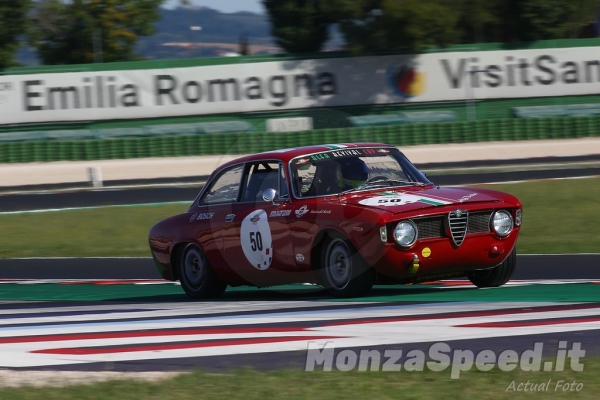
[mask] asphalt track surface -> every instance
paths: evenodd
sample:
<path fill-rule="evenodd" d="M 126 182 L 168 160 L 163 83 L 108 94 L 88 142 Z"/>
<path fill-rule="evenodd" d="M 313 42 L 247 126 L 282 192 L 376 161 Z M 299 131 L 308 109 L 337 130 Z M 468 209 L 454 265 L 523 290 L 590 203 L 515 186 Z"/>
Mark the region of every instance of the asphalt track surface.
<path fill-rule="evenodd" d="M 144 371 L 201 369 L 223 371 L 249 366 L 260 369 L 290 368 L 304 370 L 307 364 L 307 348 L 311 342 L 320 349 L 332 349 L 334 360 L 342 350 L 404 351 L 404 361 L 409 350 L 427 353 L 433 344 L 445 343 L 451 351 L 470 350 L 476 354 L 481 350 L 491 350 L 497 355 L 508 349 L 521 353 L 541 343 L 544 357 L 554 362 L 559 346 L 570 349 L 578 343 L 586 352 L 585 357 L 600 356 L 600 255 L 577 255 L 536 255 L 518 256 L 516 273 L 506 287 L 481 290 L 460 280 L 408 286 L 376 287 L 369 297 L 344 301 L 334 300 L 314 288 L 295 286 L 260 289 L 229 289 L 220 300 L 205 302 L 188 300 L 176 283 L 162 283 L 149 258 L 25 259 L 0 261 L 0 367 L 14 369 Z M 46 194 L 0 195 L 0 211 L 6 211 L 179 201 L 191 201 L 197 193 L 198 187 L 163 187 L 129 190 L 82 191 Z M 432 181 L 444 185 L 599 175 L 597 168 L 553 168 L 541 170 L 429 176 Z M 425 166 L 432 169 L 457 167 L 445 164 Z"/>
<path fill-rule="evenodd" d="M 309 361 L 307 349 L 312 345 L 319 351 L 327 346 L 336 358 L 342 350 L 376 350 L 381 352 L 403 350 L 405 363 L 410 351 L 420 351 L 427 355 L 434 344 L 447 346 L 446 352 L 491 350 L 497 356 L 506 350 L 522 353 L 540 346 L 540 355 L 556 362 L 559 348 L 585 350 L 584 358 L 600 356 L 600 304 L 597 300 L 600 281 L 574 283 L 556 282 L 513 282 L 504 287 L 485 290 L 477 289 L 462 282 L 442 282 L 398 288 L 376 287 L 370 296 L 350 301 L 335 301 L 314 290 L 294 289 L 230 290 L 222 299 L 208 302 L 192 301 L 186 298 L 177 285 L 143 285 L 95 283 L 1 283 L 0 288 L 0 359 L 1 368 L 29 370 L 128 371 L 167 371 L 197 369 L 228 371 L 246 367 L 261 369 L 287 368 L 301 370 L 313 366 L 317 371 L 323 367 Z"/>
<path fill-rule="evenodd" d="M 374 351 L 382 356 L 391 351 L 405 355 L 395 363 L 407 366 L 409 354 L 423 353 L 428 360 L 432 346 L 445 346 L 445 355 L 491 351 L 498 356 L 509 349 L 519 354 L 539 348 L 539 354 L 553 364 L 549 371 L 557 371 L 559 349 L 584 349 L 586 357 L 600 357 L 600 275 L 597 255 L 532 255 L 518 257 L 516 274 L 505 287 L 479 290 L 462 279 L 404 286 L 378 286 L 366 297 L 344 301 L 334 300 L 318 288 L 295 285 L 259 289 L 249 288 L 229 288 L 222 298 L 212 301 L 194 301 L 187 298 L 178 284 L 160 281 L 150 259 L 27 259 L 0 260 L 0 367 L 17 370 L 134 371 L 169 371 L 199 369 L 218 372 L 226 372 L 245 367 L 267 370 L 283 368 L 301 370 L 312 367 L 317 371 L 323 370 L 324 364 L 309 361 L 309 345 L 336 361 L 342 351 Z"/>
<path fill-rule="evenodd" d="M 164 179 L 137 181 L 119 181 L 105 182 L 105 187 L 101 189 L 91 189 L 83 184 L 53 185 L 30 187 L 22 187 L 4 188 L 0 194 L 0 212 L 10 212 L 28 210 L 51 209 L 73 207 L 84 207 L 171 202 L 193 202 L 207 176 L 199 176 L 174 179 Z M 600 160 L 600 155 L 590 156 L 545 158 L 517 160 L 497 160 L 455 163 L 436 163 L 416 165 L 421 171 L 433 170 L 437 171 L 452 170 L 457 171 L 475 169 L 480 171 L 447 174 L 438 172 L 429 174 L 428 179 L 441 186 L 548 179 L 583 177 L 600 175 L 600 168 L 595 166 Z M 502 169 L 503 166 L 510 167 L 513 171 L 493 171 L 494 167 Z M 586 162 L 593 167 L 577 167 Z M 535 165 L 544 165 L 543 169 L 535 169 Z M 152 184 L 156 187 L 144 187 Z"/>
<path fill-rule="evenodd" d="M 40 259 L 0 259 L 0 279 L 147 279 L 161 279 L 151 258 L 72 258 Z M 569 254 L 565 255 L 517 255 L 517 265 L 513 279 L 521 280 L 542 279 L 559 279 L 563 280 L 576 279 L 600 279 L 600 254 L 584 254 L 576 255 Z"/>

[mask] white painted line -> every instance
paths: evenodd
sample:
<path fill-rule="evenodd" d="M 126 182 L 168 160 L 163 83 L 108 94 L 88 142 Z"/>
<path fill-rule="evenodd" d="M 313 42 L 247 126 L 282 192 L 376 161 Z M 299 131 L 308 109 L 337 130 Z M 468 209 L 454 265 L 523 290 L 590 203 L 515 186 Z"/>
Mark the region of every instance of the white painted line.
<path fill-rule="evenodd" d="M 595 256 L 600 255 L 600 253 L 566 253 L 546 254 L 538 254 L 535 253 L 531 254 L 517 254 L 518 257 L 523 256 L 579 256 L 590 255 Z"/>
<path fill-rule="evenodd" d="M 80 207 L 72 207 L 53 209 L 44 209 L 30 210 L 18 211 L 0 212 L 0 215 L 13 215 L 33 213 L 56 212 L 63 211 L 86 210 L 101 209 L 114 207 L 117 208 L 145 207 L 160 206 L 166 205 L 183 204 L 191 204 L 191 201 L 178 201 L 176 202 L 145 203 L 137 204 L 113 205 L 100 206 Z"/>
<path fill-rule="evenodd" d="M 26 190 L 1 192 L 0 195 L 40 194 L 50 194 L 60 193 L 81 192 L 81 191 L 88 192 L 111 191 L 146 188 L 177 187 L 185 187 L 192 186 L 192 187 L 204 185 L 207 181 L 200 181 L 198 182 L 186 182 L 138 184 L 113 186 L 105 186 L 96 188 L 88 186 L 56 189 L 38 190 Z"/>
<path fill-rule="evenodd" d="M 463 167 L 449 168 L 424 169 L 428 174 L 434 172 L 465 171 L 482 170 L 480 171 L 491 170 L 508 170 L 505 172 L 529 171 L 533 168 L 541 168 L 564 167 L 575 166 L 596 165 L 600 164 L 598 161 L 589 161 L 587 162 L 559 163 L 524 164 L 515 164 L 492 166 Z M 557 168 L 561 170 L 566 168 Z"/>
<path fill-rule="evenodd" d="M 469 184 L 457 185 L 452 185 L 447 187 L 460 187 L 478 185 L 489 185 L 510 184 L 514 184 L 532 182 L 548 181 L 557 180 L 568 180 L 583 179 L 596 178 L 600 177 L 600 175 L 592 175 L 590 176 L 573 177 L 553 178 L 547 178 L 527 180 L 511 181 L 496 182 L 480 183 Z"/>
<path fill-rule="evenodd" d="M 152 257 L 146 257 L 124 256 L 105 256 L 91 257 L 86 257 L 24 257 L 5 259 L 0 260 L 54 260 L 75 259 L 79 259 L 83 260 L 92 259 L 109 259 L 107 260 L 114 259 L 152 259 Z"/>

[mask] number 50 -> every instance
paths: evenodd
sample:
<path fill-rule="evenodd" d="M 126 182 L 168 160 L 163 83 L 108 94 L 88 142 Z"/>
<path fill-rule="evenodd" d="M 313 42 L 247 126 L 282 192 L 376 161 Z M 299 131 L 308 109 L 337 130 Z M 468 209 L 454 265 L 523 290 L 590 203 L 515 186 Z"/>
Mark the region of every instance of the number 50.
<path fill-rule="evenodd" d="M 256 231 L 258 232 L 250 232 L 250 237 L 251 247 L 252 251 L 262 251 L 263 247 L 262 238 L 260 231 Z"/>

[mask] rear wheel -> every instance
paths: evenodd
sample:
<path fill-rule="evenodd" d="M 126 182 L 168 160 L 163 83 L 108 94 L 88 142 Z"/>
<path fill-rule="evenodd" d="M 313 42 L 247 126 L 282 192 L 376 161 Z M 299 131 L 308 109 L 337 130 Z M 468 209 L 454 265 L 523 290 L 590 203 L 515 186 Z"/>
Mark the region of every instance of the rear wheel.
<path fill-rule="evenodd" d="M 218 278 L 213 271 L 200 248 L 193 244 L 189 244 L 185 248 L 179 258 L 179 274 L 181 286 L 189 297 L 197 299 L 209 298 L 213 298 L 221 296 L 225 290 L 227 285 Z"/>
<path fill-rule="evenodd" d="M 370 291 L 375 281 L 375 274 L 374 269 L 370 268 L 351 243 L 346 239 L 338 237 L 327 237 L 321 247 L 320 262 L 317 271 L 322 285 L 335 297 L 355 297 L 364 295 Z"/>
<path fill-rule="evenodd" d="M 495 267 L 490 269 L 472 271 L 467 274 L 467 276 L 472 283 L 480 288 L 497 287 L 505 284 L 511 278 L 516 266 L 516 248 L 514 248 L 509 255 L 502 263 Z"/>

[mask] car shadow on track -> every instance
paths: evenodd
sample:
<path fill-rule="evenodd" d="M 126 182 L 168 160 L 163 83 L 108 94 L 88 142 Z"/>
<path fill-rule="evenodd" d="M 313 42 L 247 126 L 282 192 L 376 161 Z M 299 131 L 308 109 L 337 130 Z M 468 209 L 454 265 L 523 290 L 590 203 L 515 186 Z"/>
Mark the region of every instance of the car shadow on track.
<path fill-rule="evenodd" d="M 360 302 L 364 301 L 375 302 L 402 301 L 403 297 L 411 295 L 431 295 L 430 301 L 436 301 L 436 297 L 441 297 L 442 292 L 439 287 L 425 287 L 414 285 L 409 286 L 403 285 L 376 287 L 368 294 L 362 297 L 338 299 L 334 298 L 324 288 L 292 288 L 288 289 L 280 288 L 275 289 L 269 288 L 245 288 L 241 289 L 229 288 L 221 297 L 213 299 L 192 299 L 183 294 L 173 294 L 154 296 L 143 296 L 111 299 L 111 301 L 146 302 L 221 302 L 262 301 L 328 301 L 351 302 Z M 449 290 L 454 293 L 464 291 L 475 291 L 479 289 L 472 287 L 455 287 L 444 289 L 444 293 Z"/>

